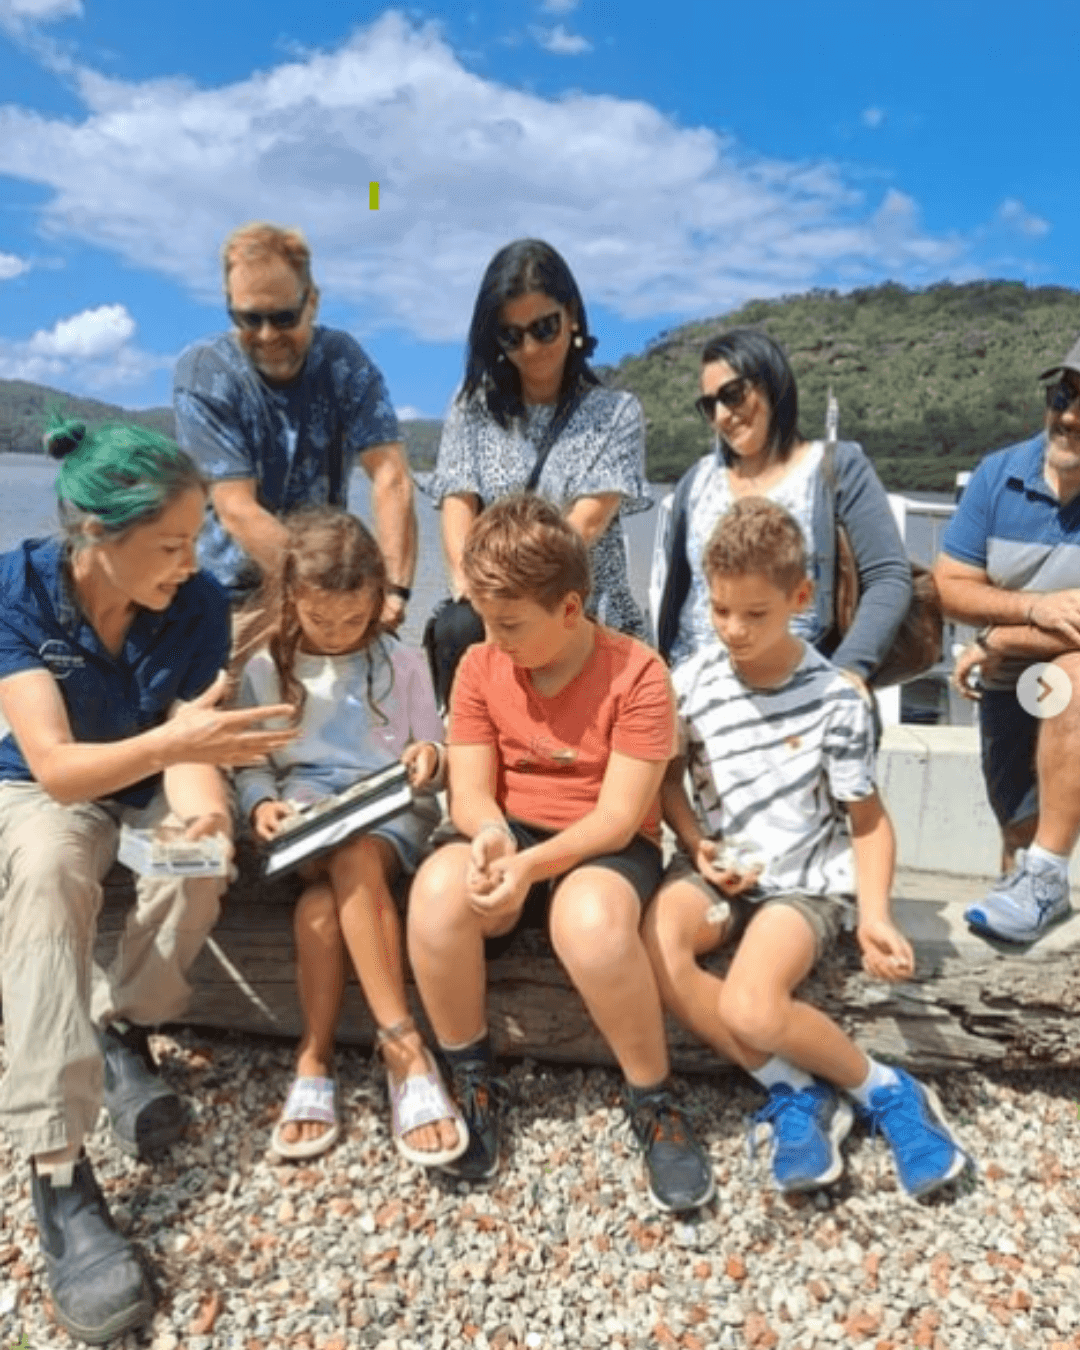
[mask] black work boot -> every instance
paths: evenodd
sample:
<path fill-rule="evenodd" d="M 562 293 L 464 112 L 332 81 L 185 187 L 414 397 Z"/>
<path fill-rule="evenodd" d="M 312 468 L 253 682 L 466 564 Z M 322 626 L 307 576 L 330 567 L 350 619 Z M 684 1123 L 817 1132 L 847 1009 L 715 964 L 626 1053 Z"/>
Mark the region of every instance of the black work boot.
<path fill-rule="evenodd" d="M 144 1028 L 124 1023 L 113 1023 L 98 1033 L 104 1060 L 104 1103 L 109 1115 L 115 1140 L 123 1151 L 135 1158 L 146 1157 L 169 1146 L 183 1134 L 187 1121 L 187 1113 L 181 1100 L 159 1077 Z"/>
<path fill-rule="evenodd" d="M 43 1176 L 31 1163 L 33 1201 L 56 1319 L 71 1335 L 91 1344 L 102 1344 L 150 1320 L 153 1310 L 150 1286 L 130 1242 L 116 1229 L 88 1160 L 84 1158 Z"/>

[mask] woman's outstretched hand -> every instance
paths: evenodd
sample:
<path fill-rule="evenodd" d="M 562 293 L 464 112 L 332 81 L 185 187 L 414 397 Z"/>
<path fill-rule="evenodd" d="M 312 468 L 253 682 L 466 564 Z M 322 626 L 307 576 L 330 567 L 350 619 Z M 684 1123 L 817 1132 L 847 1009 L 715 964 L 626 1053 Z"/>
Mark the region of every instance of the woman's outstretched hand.
<path fill-rule="evenodd" d="M 296 738 L 299 729 L 291 725 L 274 729 L 260 729 L 258 724 L 274 718 L 292 718 L 294 709 L 288 703 L 224 711 L 217 706 L 228 690 L 228 675 L 222 670 L 211 686 L 194 700 L 180 705 L 160 730 L 165 742 L 165 765 L 184 763 L 206 763 L 226 767 L 251 765 L 263 762 L 269 753 L 286 745 Z"/>

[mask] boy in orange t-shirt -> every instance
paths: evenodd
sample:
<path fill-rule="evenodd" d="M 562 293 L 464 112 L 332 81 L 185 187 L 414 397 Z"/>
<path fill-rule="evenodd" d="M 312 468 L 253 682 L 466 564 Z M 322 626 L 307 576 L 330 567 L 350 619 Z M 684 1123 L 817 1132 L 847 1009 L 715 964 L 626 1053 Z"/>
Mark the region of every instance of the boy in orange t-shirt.
<path fill-rule="evenodd" d="M 452 690 L 449 747 L 450 813 L 461 838 L 439 849 L 418 871 L 410 897 L 407 943 L 416 980 L 470 1134 L 469 1148 L 448 1170 L 469 1181 L 489 1178 L 499 1167 L 500 1125 L 485 1007 L 485 957 L 520 924 L 547 916 L 552 944 L 624 1073 L 627 1112 L 644 1154 L 651 1197 L 665 1210 L 684 1211 L 706 1203 L 714 1189 L 711 1165 L 667 1087 L 669 1068 L 659 992 L 638 928 L 642 911 L 661 875 L 659 788 L 676 743 L 674 705 L 664 664 L 645 644 L 592 623 L 583 610 L 590 588 L 587 551 L 580 536 L 551 505 L 531 495 L 506 498 L 481 514 L 470 530 L 462 561 L 471 600 L 483 619 L 488 640 L 464 656 Z"/>

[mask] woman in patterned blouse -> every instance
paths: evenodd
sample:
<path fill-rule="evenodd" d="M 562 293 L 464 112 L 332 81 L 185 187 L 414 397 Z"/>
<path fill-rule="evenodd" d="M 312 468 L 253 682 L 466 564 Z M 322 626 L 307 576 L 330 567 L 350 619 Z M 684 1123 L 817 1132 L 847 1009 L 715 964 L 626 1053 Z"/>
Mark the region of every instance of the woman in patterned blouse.
<path fill-rule="evenodd" d="M 464 541 L 474 517 L 495 500 L 528 487 L 558 506 L 587 542 L 594 582 L 590 611 L 602 623 L 639 637 L 645 632 L 643 615 L 630 590 L 621 515 L 651 507 L 644 476 L 644 417 L 634 395 L 602 387 L 587 363 L 597 341 L 589 335 L 585 310 L 576 282 L 563 258 L 547 243 L 526 238 L 507 245 L 492 258 L 481 283 L 469 332 L 465 377 L 444 424 L 435 471 L 424 488 L 441 509 L 442 536 L 453 600 L 460 603 L 466 594 L 461 562 Z M 456 603 L 437 611 L 435 644 L 444 660 L 434 660 L 437 690 L 445 703 L 453 665 L 465 646 L 484 637 L 481 622 L 466 604 Z M 535 482 L 530 483 L 546 441 L 552 441 Z"/>

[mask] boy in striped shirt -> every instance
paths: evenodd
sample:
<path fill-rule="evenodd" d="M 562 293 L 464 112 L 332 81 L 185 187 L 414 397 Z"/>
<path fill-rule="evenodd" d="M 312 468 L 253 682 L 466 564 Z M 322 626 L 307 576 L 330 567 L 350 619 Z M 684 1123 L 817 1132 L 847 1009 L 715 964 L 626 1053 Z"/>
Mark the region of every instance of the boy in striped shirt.
<path fill-rule="evenodd" d="M 646 918 L 646 940 L 666 1007 L 689 1029 L 752 1075 L 769 1095 L 754 1121 L 770 1133 L 772 1171 L 780 1190 L 808 1190 L 836 1181 L 842 1171 L 841 1142 L 852 1127 L 855 1106 L 889 1141 L 902 1185 L 913 1195 L 925 1195 L 957 1175 L 967 1162 L 932 1091 L 903 1072 L 869 1059 L 827 1014 L 792 996 L 828 946 L 854 920 L 865 968 L 878 979 L 903 980 L 914 974 L 914 952 L 889 915 L 896 840 L 875 786 L 875 745 L 869 696 L 862 687 L 789 631 L 789 622 L 812 598 L 800 527 L 784 509 L 762 498 L 745 498 L 720 519 L 706 549 L 704 563 L 718 639 L 672 673 L 680 720 L 680 752 L 669 768 L 662 791 L 664 814 L 681 843 Z M 737 932 L 743 933 L 725 979 L 699 966 L 696 958 Z M 697 809 L 690 805 L 683 783 L 688 765 Z"/>

